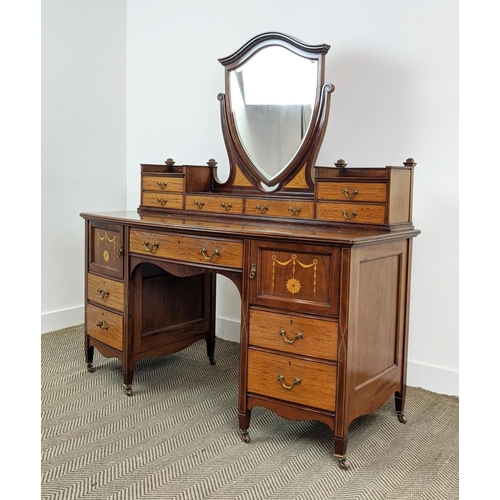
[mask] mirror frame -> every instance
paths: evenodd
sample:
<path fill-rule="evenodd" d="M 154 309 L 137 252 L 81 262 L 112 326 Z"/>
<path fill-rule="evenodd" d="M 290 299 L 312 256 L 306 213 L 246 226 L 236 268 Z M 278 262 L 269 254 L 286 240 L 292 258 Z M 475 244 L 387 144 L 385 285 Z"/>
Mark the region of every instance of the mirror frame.
<path fill-rule="evenodd" d="M 225 68 L 225 93 L 219 93 L 222 131 L 230 165 L 229 176 L 225 184 L 216 179 L 221 188 L 249 190 L 258 190 L 265 193 L 304 193 L 313 191 L 313 167 L 327 127 L 330 94 L 334 91 L 334 85 L 324 82 L 324 74 L 325 56 L 331 47 L 327 44 L 309 45 L 286 34 L 275 32 L 268 32 L 257 35 L 232 54 L 218 60 Z M 230 83 L 230 73 L 241 66 L 260 50 L 272 46 L 281 46 L 302 57 L 318 62 L 318 74 L 316 86 L 316 95 L 309 127 L 299 148 L 285 167 L 269 181 L 249 157 L 239 137 L 232 110 Z"/>

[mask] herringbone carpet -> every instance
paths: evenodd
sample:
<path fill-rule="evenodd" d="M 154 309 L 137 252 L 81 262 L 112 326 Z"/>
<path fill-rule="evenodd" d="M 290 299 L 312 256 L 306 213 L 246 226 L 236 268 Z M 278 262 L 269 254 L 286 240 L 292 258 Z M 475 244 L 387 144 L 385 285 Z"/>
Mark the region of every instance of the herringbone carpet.
<path fill-rule="evenodd" d="M 122 388 L 120 363 L 116 360 L 105 358 L 96 353 L 94 374 L 87 373 L 83 356 L 83 326 L 78 326 L 42 335 L 42 499 L 74 500 L 199 499 L 226 500 L 392 499 L 449 500 L 458 498 L 458 398 L 440 395 L 416 388 L 409 388 L 406 402 L 407 425 L 400 424 L 396 418 L 392 399 L 372 415 L 361 417 L 351 424 L 348 447 L 349 471 L 341 470 L 332 455 L 332 434 L 325 424 L 287 421 L 262 408 L 254 408 L 250 427 L 251 441 L 248 445 L 240 440 L 237 420 L 238 344 L 218 339 L 216 350 L 216 365 L 211 367 L 202 341 L 177 354 L 143 360 L 136 366 L 133 397 L 127 397 Z"/>

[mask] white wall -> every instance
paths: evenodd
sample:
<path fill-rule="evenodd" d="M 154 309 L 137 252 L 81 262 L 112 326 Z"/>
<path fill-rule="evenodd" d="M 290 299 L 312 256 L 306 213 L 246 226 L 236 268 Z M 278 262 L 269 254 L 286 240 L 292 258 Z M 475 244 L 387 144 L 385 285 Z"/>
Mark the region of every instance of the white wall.
<path fill-rule="evenodd" d="M 401 164 L 408 156 L 416 159 L 413 221 L 423 233 L 415 240 L 413 268 L 408 384 L 448 394 L 458 394 L 458 3 L 454 0 L 378 0 L 360 0 L 349 2 L 341 0 L 255 0 L 249 3 L 230 0 L 189 0 L 178 2 L 128 0 L 127 20 L 127 207 L 135 210 L 139 203 L 140 184 L 139 163 L 161 163 L 170 156 L 179 164 L 203 164 L 213 156 L 225 172 L 227 159 L 220 128 L 218 93 L 224 90 L 224 71 L 216 59 L 229 55 L 254 35 L 266 31 L 281 31 L 309 43 L 327 43 L 332 46 L 327 56 L 326 79 L 337 86 L 332 98 L 329 126 L 317 164 L 329 165 L 342 157 L 352 166 Z M 238 332 L 239 304 L 234 285 L 220 278 L 218 302 L 218 335 L 229 338 Z"/>
<path fill-rule="evenodd" d="M 78 215 L 84 211 L 121 210 L 126 207 L 126 112 L 125 104 L 126 76 L 126 3 L 122 0 L 88 0 L 82 1 L 44 0 L 41 5 L 42 46 L 41 97 L 42 120 L 41 131 L 41 293 L 42 333 L 77 324 L 83 323 L 84 283 L 84 222 Z"/>

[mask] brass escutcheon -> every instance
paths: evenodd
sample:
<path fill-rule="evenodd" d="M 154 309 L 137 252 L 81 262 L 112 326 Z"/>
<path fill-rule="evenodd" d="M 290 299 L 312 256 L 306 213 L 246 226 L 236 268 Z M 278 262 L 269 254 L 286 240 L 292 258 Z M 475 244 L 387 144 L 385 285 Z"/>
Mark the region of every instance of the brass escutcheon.
<path fill-rule="evenodd" d="M 255 278 L 256 272 L 256 263 L 252 263 L 251 265 L 251 269 L 249 273 L 249 278 L 251 279 Z"/>
<path fill-rule="evenodd" d="M 284 376 L 280 374 L 278 377 L 278 379 L 281 383 L 284 389 L 291 390 L 295 385 L 299 385 L 301 383 L 301 379 L 299 378 L 295 378 L 295 379 L 291 386 L 287 386 L 284 382 Z"/>

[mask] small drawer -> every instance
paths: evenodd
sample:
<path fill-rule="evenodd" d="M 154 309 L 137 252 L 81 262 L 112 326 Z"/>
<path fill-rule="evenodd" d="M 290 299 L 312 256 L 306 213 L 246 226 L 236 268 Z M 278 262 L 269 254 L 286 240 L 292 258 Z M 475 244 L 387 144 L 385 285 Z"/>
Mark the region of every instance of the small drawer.
<path fill-rule="evenodd" d="M 274 354 L 257 350 L 249 349 L 248 354 L 248 392 L 329 411 L 335 411 L 336 381 L 336 365 L 304 360 L 289 356 Z"/>
<path fill-rule="evenodd" d="M 249 341 L 250 345 L 291 353 L 326 359 L 333 361 L 337 359 L 337 344 L 338 326 L 337 322 L 298 316 L 290 314 L 273 313 L 253 308 L 250 312 Z"/>
<path fill-rule="evenodd" d="M 365 223 L 366 224 L 384 224 L 386 211 L 385 205 L 353 203 L 318 202 L 316 218 L 320 220 L 325 220 L 337 222 Z"/>
<path fill-rule="evenodd" d="M 347 202 L 349 201 L 368 202 L 374 202 L 385 203 L 387 194 L 387 183 L 341 182 L 320 182 L 317 183 L 317 200 L 327 200 Z"/>
<path fill-rule="evenodd" d="M 120 314 L 113 313 L 98 307 L 91 304 L 87 304 L 87 308 L 86 327 L 88 335 L 118 350 L 122 351 L 123 347 L 123 318 Z"/>
<path fill-rule="evenodd" d="M 142 192 L 142 203 L 144 206 L 162 208 L 166 208 L 183 209 L 183 194 L 174 194 L 167 192 Z"/>
<path fill-rule="evenodd" d="M 186 195 L 186 209 L 203 212 L 232 213 L 240 214 L 243 213 L 243 200 L 240 198 L 207 196 L 203 195 Z"/>
<path fill-rule="evenodd" d="M 123 283 L 91 274 L 87 274 L 87 300 L 103 305 L 118 311 L 123 312 L 124 304 L 124 287 Z"/>
<path fill-rule="evenodd" d="M 183 193 L 183 185 L 184 181 L 183 177 L 155 176 L 142 176 L 142 191 L 155 191 L 166 192 Z"/>
<path fill-rule="evenodd" d="M 272 217 L 303 218 L 312 218 L 314 210 L 314 203 L 306 201 L 282 200 L 247 198 L 245 201 L 245 214 L 252 215 L 258 215 Z"/>
<path fill-rule="evenodd" d="M 131 228 L 130 235 L 130 252 L 176 260 L 191 262 L 211 266 L 220 266 L 238 268 L 242 268 L 243 250 L 243 243 L 239 241 L 192 237 L 168 233 L 155 233 Z"/>

